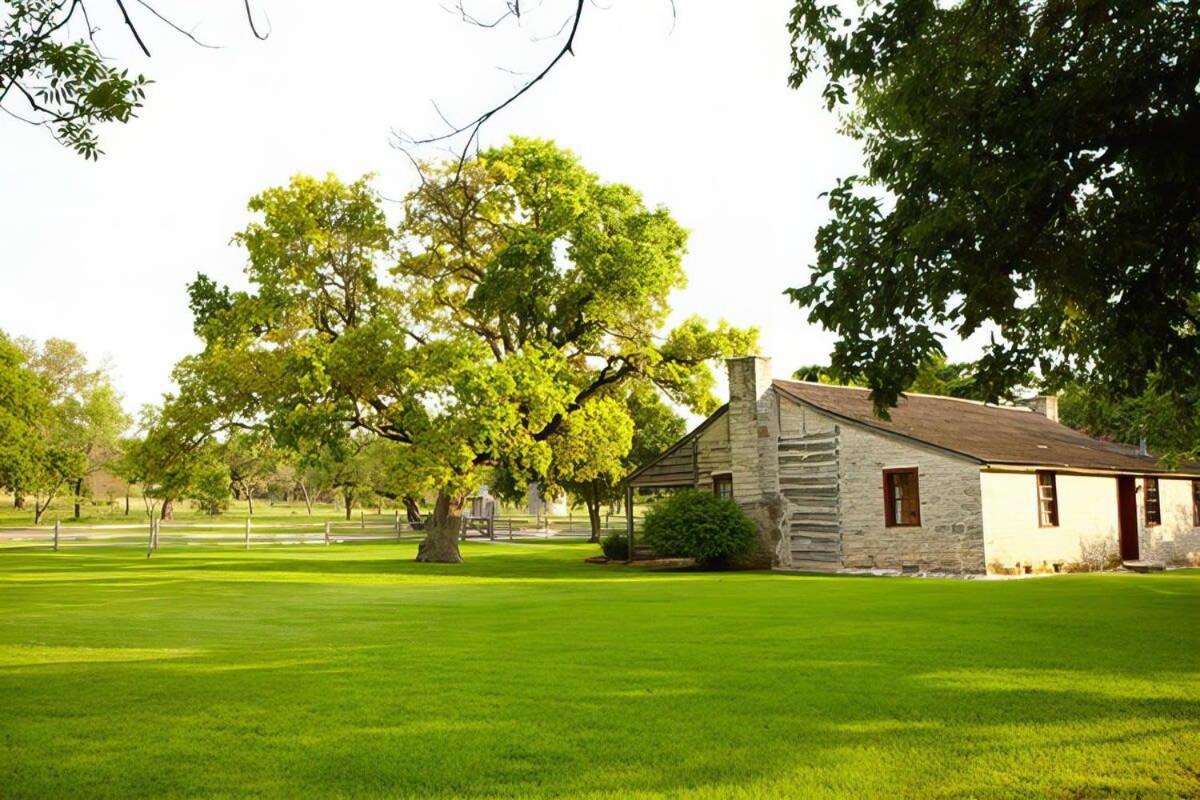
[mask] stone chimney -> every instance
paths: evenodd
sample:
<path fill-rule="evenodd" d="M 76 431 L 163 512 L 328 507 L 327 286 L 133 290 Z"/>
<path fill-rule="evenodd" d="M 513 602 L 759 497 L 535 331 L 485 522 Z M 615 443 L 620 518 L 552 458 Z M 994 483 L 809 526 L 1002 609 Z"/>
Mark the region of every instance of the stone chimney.
<path fill-rule="evenodd" d="M 1023 405 L 1055 422 L 1059 422 L 1058 407 L 1058 398 L 1054 395 L 1043 395 L 1021 401 Z"/>
<path fill-rule="evenodd" d="M 775 396 L 771 389 L 770 359 L 754 356 L 727 359 L 729 394 L 729 422 L 731 466 L 734 499 L 756 523 L 759 529 L 760 548 L 755 560 L 770 566 L 780 535 L 781 504 L 779 499 L 777 442 L 778 438 L 778 421 Z"/>

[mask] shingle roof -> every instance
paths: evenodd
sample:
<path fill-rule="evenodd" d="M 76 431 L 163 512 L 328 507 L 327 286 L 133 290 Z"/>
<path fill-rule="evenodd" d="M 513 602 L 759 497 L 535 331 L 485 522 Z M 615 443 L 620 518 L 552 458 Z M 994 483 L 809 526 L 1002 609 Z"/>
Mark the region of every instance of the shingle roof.
<path fill-rule="evenodd" d="M 1132 473 L 1169 473 L 1154 456 L 1139 456 L 1135 447 L 1098 440 L 1023 407 L 999 406 L 954 398 L 915 394 L 903 396 L 890 412 L 891 420 L 882 420 L 874 415 L 868 389 L 803 382 L 776 380 L 772 384 L 782 395 L 862 426 L 899 435 L 963 455 L 987 464 L 1059 467 Z M 1189 475 L 1200 474 L 1200 465 L 1190 463 L 1176 472 Z"/>

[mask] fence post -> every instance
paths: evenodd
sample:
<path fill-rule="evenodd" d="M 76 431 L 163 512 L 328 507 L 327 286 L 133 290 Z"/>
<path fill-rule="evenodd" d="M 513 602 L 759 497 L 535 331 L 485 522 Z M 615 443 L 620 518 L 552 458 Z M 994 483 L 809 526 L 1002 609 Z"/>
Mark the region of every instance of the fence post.
<path fill-rule="evenodd" d="M 244 548 L 248 550 L 250 545 L 251 525 L 251 520 L 248 516 L 245 521 L 245 533 Z"/>
<path fill-rule="evenodd" d="M 325 546 L 328 546 L 330 542 L 330 522 L 325 520 L 324 527 L 324 542 Z"/>
<path fill-rule="evenodd" d="M 152 526 L 152 546 L 154 550 L 157 550 L 159 543 L 159 537 L 161 529 L 161 520 L 154 518 Z"/>
<path fill-rule="evenodd" d="M 508 535 L 509 541 L 513 541 L 513 521 L 511 517 L 508 520 Z"/>
<path fill-rule="evenodd" d="M 360 509 L 360 530 L 365 530 L 365 512 Z"/>
<path fill-rule="evenodd" d="M 56 517 L 54 524 L 54 530 L 53 549 L 56 553 L 59 549 L 59 545 L 60 523 L 58 518 Z"/>
<path fill-rule="evenodd" d="M 155 540 L 156 522 L 155 518 L 151 515 L 150 520 L 150 529 L 147 542 L 147 552 L 146 557 L 150 558 L 153 552 Z"/>

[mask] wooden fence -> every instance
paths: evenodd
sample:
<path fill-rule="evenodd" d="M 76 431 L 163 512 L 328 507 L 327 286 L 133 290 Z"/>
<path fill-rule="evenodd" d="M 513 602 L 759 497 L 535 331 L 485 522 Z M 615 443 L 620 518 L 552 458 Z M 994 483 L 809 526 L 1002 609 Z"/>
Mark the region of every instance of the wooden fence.
<path fill-rule="evenodd" d="M 139 523 L 91 525 L 65 525 L 56 520 L 51 527 L 0 528 L 0 548 L 47 547 L 56 551 L 69 547 L 110 546 L 143 547 L 149 556 L 162 546 L 214 545 L 244 547 L 283 544 L 327 545 L 360 542 L 413 542 L 424 538 L 424 532 L 401 518 L 369 520 L 364 516 L 357 521 L 287 522 L 256 523 L 249 517 L 240 522 L 166 522 L 156 519 Z M 587 516 L 559 517 L 507 516 L 491 518 L 464 518 L 460 538 L 499 541 L 564 538 L 584 540 L 591 536 Z M 625 532 L 624 518 L 604 519 L 601 535 L 614 531 Z"/>

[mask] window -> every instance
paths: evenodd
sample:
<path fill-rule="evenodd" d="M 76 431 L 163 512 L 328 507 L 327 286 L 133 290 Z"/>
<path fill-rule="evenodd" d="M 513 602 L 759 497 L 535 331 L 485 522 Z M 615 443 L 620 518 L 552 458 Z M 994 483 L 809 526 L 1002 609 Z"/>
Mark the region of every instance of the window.
<path fill-rule="evenodd" d="M 1159 483 L 1157 478 L 1146 477 L 1143 480 L 1145 494 L 1144 497 L 1145 525 L 1150 526 L 1158 526 L 1161 522 L 1161 512 L 1159 496 Z"/>
<path fill-rule="evenodd" d="M 920 507 L 918 473 L 917 468 L 902 468 L 883 470 L 885 505 L 885 522 L 888 527 L 905 526 L 920 526 Z"/>
<path fill-rule="evenodd" d="M 1191 481 L 1193 501 L 1193 525 L 1200 528 L 1200 479 L 1194 479 Z"/>
<path fill-rule="evenodd" d="M 1056 482 L 1056 473 L 1047 471 L 1038 471 L 1036 477 L 1039 527 L 1058 527 L 1059 521 Z"/>
<path fill-rule="evenodd" d="M 727 474 L 723 475 L 714 475 L 712 479 L 713 483 L 713 492 L 718 498 L 732 500 L 733 498 L 733 484 L 731 475 Z"/>

